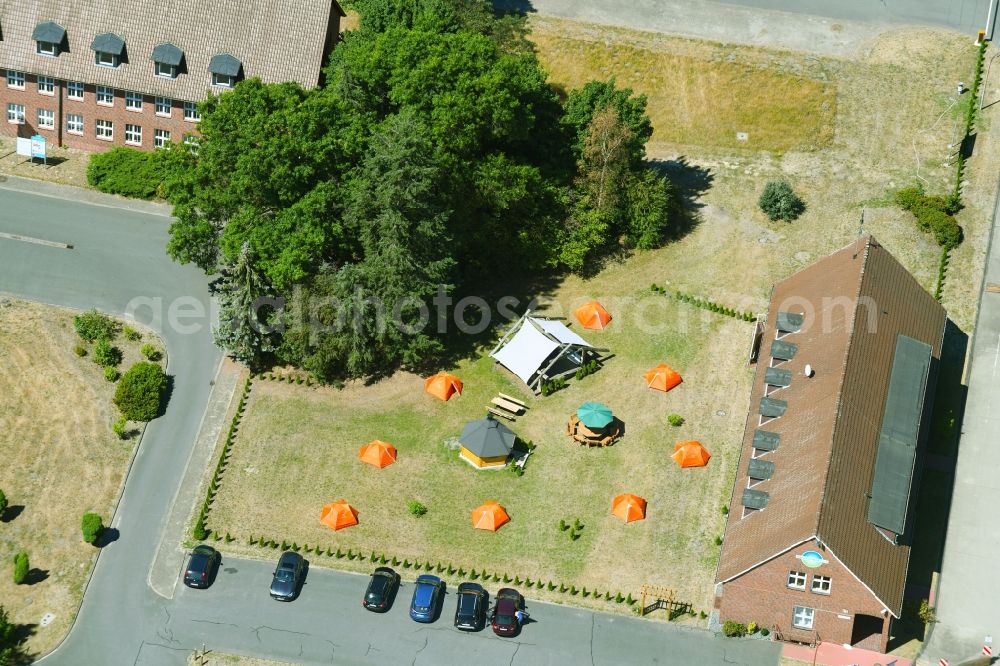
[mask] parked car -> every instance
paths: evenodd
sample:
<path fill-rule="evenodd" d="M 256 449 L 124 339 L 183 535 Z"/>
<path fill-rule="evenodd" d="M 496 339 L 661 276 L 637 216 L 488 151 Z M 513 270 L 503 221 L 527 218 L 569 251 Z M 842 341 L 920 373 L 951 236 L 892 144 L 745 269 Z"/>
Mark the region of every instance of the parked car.
<path fill-rule="evenodd" d="M 501 588 L 497 594 L 492 620 L 492 626 L 494 633 L 500 636 L 508 637 L 516 635 L 519 629 L 519 625 L 516 618 L 516 611 L 524 608 L 524 599 L 517 590 L 510 588 Z"/>
<path fill-rule="evenodd" d="M 270 597 L 280 601 L 293 601 L 297 596 L 305 574 L 306 566 L 304 558 L 297 553 L 288 550 L 280 556 L 275 570 L 270 588 Z"/>
<path fill-rule="evenodd" d="M 362 603 L 365 608 L 374 612 L 383 612 L 387 611 L 398 590 L 400 576 L 392 569 L 388 567 L 378 567 L 373 573 L 365 593 Z"/>
<path fill-rule="evenodd" d="M 419 576 L 416 581 L 410 608 L 410 617 L 415 621 L 425 623 L 434 622 L 437 610 L 445 592 L 445 584 L 437 576 L 425 574 Z"/>
<path fill-rule="evenodd" d="M 471 631 L 479 631 L 485 627 L 487 609 L 489 605 L 489 596 L 486 590 L 478 584 L 466 582 L 458 585 L 456 609 L 454 624 L 459 629 Z"/>
<path fill-rule="evenodd" d="M 221 558 L 218 552 L 210 546 L 200 545 L 194 548 L 189 555 L 183 578 L 183 583 L 189 587 L 203 589 L 209 587 L 214 578 L 214 574 Z"/>

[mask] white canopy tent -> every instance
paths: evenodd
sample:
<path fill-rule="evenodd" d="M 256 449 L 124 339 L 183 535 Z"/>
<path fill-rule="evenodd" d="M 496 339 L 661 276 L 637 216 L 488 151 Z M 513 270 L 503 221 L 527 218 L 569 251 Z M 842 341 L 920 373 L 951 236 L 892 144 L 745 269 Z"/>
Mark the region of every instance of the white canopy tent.
<path fill-rule="evenodd" d="M 531 317 L 529 312 L 524 315 L 506 334 L 491 354 L 494 359 L 522 380 L 534 391 L 539 392 L 541 381 L 573 373 L 583 362 L 587 351 L 599 351 L 561 322 Z M 573 368 L 550 375 L 546 374 L 561 360 L 567 360 Z"/>

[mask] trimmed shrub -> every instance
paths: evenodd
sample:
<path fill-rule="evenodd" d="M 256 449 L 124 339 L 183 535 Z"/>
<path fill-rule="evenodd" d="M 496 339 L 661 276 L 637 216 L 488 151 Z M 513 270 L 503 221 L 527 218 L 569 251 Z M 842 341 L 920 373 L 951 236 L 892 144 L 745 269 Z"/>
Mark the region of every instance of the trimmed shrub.
<path fill-rule="evenodd" d="M 748 634 L 753 634 L 757 632 L 758 626 L 756 622 L 752 621 L 747 624 L 746 629 Z"/>
<path fill-rule="evenodd" d="M 723 516 L 724 515 L 728 515 L 729 511 L 729 509 L 727 505 L 721 505 L 720 509 Z"/>
<path fill-rule="evenodd" d="M 569 526 L 565 521 L 564 519 L 560 519 L 558 526 L 560 531 L 565 531 Z"/>
<path fill-rule="evenodd" d="M 681 426 L 686 421 L 683 417 L 676 413 L 668 414 L 667 421 L 672 426 L 677 427 Z"/>
<path fill-rule="evenodd" d="M 771 181 L 767 183 L 758 201 L 759 208 L 773 221 L 781 220 L 786 221 L 792 221 L 799 217 L 805 209 L 805 204 L 794 192 L 789 184 L 785 180 Z"/>
<path fill-rule="evenodd" d="M 598 362 L 595 360 L 591 360 L 582 364 L 575 373 L 575 378 L 578 380 L 582 379 L 592 374 L 596 373 L 599 368 Z"/>
<path fill-rule="evenodd" d="M 79 357 L 85 357 L 88 353 L 87 349 L 83 345 L 77 344 L 74 348 L 74 353 Z"/>
<path fill-rule="evenodd" d="M 93 342 L 103 339 L 109 340 L 113 339 L 118 329 L 118 323 L 106 315 L 99 313 L 95 308 L 74 317 L 74 328 L 80 337 L 89 342 Z"/>
<path fill-rule="evenodd" d="M 924 192 L 922 188 L 918 187 L 902 188 L 894 194 L 893 199 L 897 206 L 905 210 L 910 211 L 917 206 L 924 197 Z"/>
<path fill-rule="evenodd" d="M 112 424 L 113 433 L 120 439 L 124 440 L 126 437 L 126 431 L 127 419 L 123 416 L 119 416 Z"/>
<path fill-rule="evenodd" d="M 162 354 L 156 346 L 150 343 L 147 343 L 141 346 L 140 353 L 150 361 L 158 361 L 162 358 Z"/>
<path fill-rule="evenodd" d="M 139 331 L 127 325 L 125 325 L 122 330 L 124 337 L 129 341 L 135 342 L 141 339 L 142 335 Z"/>
<path fill-rule="evenodd" d="M 106 380 L 113 383 L 119 380 L 121 376 L 120 371 L 116 368 L 112 366 L 105 366 L 103 369 L 104 376 Z"/>
<path fill-rule="evenodd" d="M 557 377 L 551 380 L 544 381 L 541 386 L 541 394 L 544 396 L 548 396 L 566 387 L 568 382 L 562 377 Z"/>
<path fill-rule="evenodd" d="M 97 341 L 94 347 L 93 354 L 93 359 L 95 363 L 104 367 L 116 367 L 122 360 L 122 351 L 116 347 L 111 345 L 108 339 L 102 338 Z"/>
<path fill-rule="evenodd" d="M 89 544 L 94 544 L 100 536 L 104 529 L 102 518 L 96 513 L 88 512 L 83 514 L 81 522 L 81 529 L 84 541 Z"/>
<path fill-rule="evenodd" d="M 172 181 L 178 177 L 188 165 L 192 159 L 187 146 L 171 144 L 166 148 L 150 152 L 136 150 L 131 148 L 116 147 L 107 152 L 91 154 L 87 170 L 87 180 L 90 185 L 101 191 L 133 198 L 148 199 L 156 197 L 165 198 Z"/>
<path fill-rule="evenodd" d="M 417 517 L 424 516 L 427 512 L 427 507 L 418 501 L 412 500 L 408 502 L 407 508 L 410 514 Z"/>
<path fill-rule="evenodd" d="M 156 418 L 163 395 L 167 387 L 167 378 L 162 368 L 158 364 L 147 362 L 139 362 L 132 366 L 122 377 L 117 386 L 113 400 L 123 416 L 132 421 L 148 421 Z"/>
<path fill-rule="evenodd" d="M 743 624 L 728 619 L 723 625 L 723 632 L 726 637 L 744 637 L 747 633 L 747 626 Z"/>
<path fill-rule="evenodd" d="M 13 582 L 18 585 L 24 583 L 27 577 L 30 567 L 29 558 L 27 552 L 23 551 L 19 551 L 13 558 L 14 565 L 13 576 Z"/>
<path fill-rule="evenodd" d="M 769 636 L 770 632 L 766 627 L 760 629 L 760 635 L 764 637 L 765 637 Z"/>
<path fill-rule="evenodd" d="M 723 541 L 723 537 L 721 535 L 717 535 L 715 538 L 715 545 L 720 546 L 721 546 Z"/>

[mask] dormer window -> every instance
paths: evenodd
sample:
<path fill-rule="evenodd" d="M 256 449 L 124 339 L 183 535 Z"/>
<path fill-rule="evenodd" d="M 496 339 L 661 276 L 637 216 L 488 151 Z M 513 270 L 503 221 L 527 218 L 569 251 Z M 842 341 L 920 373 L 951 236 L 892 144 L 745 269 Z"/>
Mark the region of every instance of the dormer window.
<path fill-rule="evenodd" d="M 227 53 L 223 53 L 213 56 L 209 64 L 209 71 L 212 76 L 212 87 L 234 88 L 242 74 L 242 64 L 240 60 Z"/>
<path fill-rule="evenodd" d="M 216 73 L 212 73 L 212 86 L 221 87 L 233 88 L 235 85 L 235 77 Z"/>
<path fill-rule="evenodd" d="M 120 65 L 123 60 L 125 45 L 124 39 L 119 36 L 112 33 L 104 33 L 96 36 L 92 43 L 91 47 L 95 54 L 95 64 L 98 66 L 116 68 Z"/>
<path fill-rule="evenodd" d="M 36 40 L 36 53 L 43 56 L 50 57 L 56 57 L 62 52 L 66 37 L 66 30 L 58 24 L 52 21 L 48 21 L 40 23 L 36 26 L 32 34 L 32 39 Z"/>
<path fill-rule="evenodd" d="M 168 43 L 161 43 L 154 48 L 151 59 L 154 63 L 154 73 L 156 77 L 175 79 L 181 71 L 182 63 L 184 59 L 184 54 L 182 50 L 174 44 Z"/>

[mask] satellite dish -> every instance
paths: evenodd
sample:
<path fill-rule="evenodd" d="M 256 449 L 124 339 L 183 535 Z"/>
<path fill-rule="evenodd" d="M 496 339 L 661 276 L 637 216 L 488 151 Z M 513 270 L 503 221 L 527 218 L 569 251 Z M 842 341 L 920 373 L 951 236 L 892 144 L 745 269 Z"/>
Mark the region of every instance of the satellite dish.
<path fill-rule="evenodd" d="M 810 364 L 806 364 L 804 369 L 804 373 L 806 377 L 811 377 L 814 375 L 814 371 L 811 365 Z"/>

